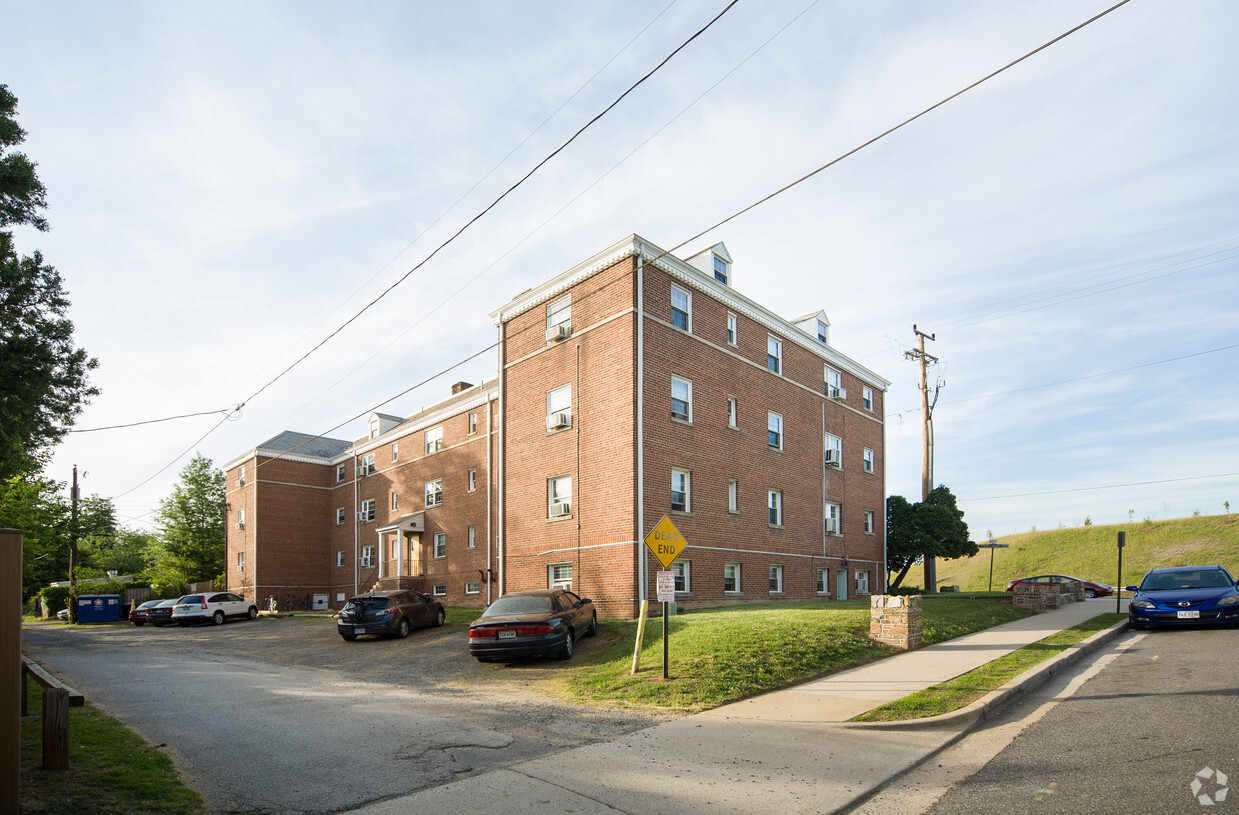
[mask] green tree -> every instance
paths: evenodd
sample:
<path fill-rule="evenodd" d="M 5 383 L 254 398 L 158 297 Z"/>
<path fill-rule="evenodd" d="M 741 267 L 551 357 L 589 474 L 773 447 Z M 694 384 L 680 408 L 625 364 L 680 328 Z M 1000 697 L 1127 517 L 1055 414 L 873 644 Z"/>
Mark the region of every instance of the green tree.
<path fill-rule="evenodd" d="M 72 323 L 66 315 L 70 304 L 57 271 L 45 263 L 39 253 L 20 258 L 9 230 L 0 232 L 0 478 L 40 472 L 52 447 L 67 433 L 77 415 L 100 390 L 89 384 L 89 373 L 98 363 L 74 344 Z M 38 214 L 46 205 L 46 194 L 32 163 L 24 154 L 11 150 L 26 136 L 15 120 L 17 99 L 0 84 L 0 228 L 24 224 L 45 232 L 48 222 Z"/>
<path fill-rule="evenodd" d="M 104 572 L 114 571 L 122 575 L 143 576 L 155 564 L 154 553 L 158 545 L 158 538 L 152 533 L 117 527 L 111 534 L 95 535 L 83 540 L 79 548 L 79 553 L 84 564 Z"/>
<path fill-rule="evenodd" d="M 894 576 L 889 582 L 889 589 L 900 585 L 913 565 L 929 557 L 947 560 L 976 554 L 979 550 L 976 544 L 968 539 L 968 528 L 963 519 L 964 513 L 956 507 L 956 499 L 946 486 L 940 485 L 931 491 L 925 501 L 913 504 L 897 494 L 887 499 L 887 573 Z"/>
<path fill-rule="evenodd" d="M 177 581 L 189 582 L 214 578 L 224 572 L 226 551 L 225 504 L 225 475 L 206 457 L 197 453 L 181 472 L 179 483 L 174 488 L 172 494 L 161 502 L 157 517 L 160 534 L 155 552 L 152 582 L 159 586 L 178 585 Z"/>
<path fill-rule="evenodd" d="M 52 582 L 67 579 L 69 567 L 69 509 L 62 485 L 52 482 L 11 477 L 0 481 L 0 527 L 20 529 L 23 533 L 23 562 L 22 595 L 24 602 Z"/>

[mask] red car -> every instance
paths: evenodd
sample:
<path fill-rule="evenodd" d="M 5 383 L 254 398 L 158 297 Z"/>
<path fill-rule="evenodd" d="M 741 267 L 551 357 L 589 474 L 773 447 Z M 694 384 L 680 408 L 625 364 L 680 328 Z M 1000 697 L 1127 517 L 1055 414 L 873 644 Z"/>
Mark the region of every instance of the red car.
<path fill-rule="evenodd" d="M 1109 596 L 1113 591 L 1111 586 L 1090 581 L 1079 578 L 1062 575 L 1041 575 L 1020 578 L 1010 581 L 1005 591 L 1014 591 L 1015 585 L 1030 585 L 1056 583 L 1064 583 L 1070 581 L 1075 581 L 1083 584 L 1085 597 L 1089 598 Z"/>
<path fill-rule="evenodd" d="M 143 603 L 135 607 L 130 611 L 128 619 L 136 626 L 143 626 L 148 620 L 147 615 L 151 609 L 159 605 L 163 601 L 157 600 L 151 600 Z"/>

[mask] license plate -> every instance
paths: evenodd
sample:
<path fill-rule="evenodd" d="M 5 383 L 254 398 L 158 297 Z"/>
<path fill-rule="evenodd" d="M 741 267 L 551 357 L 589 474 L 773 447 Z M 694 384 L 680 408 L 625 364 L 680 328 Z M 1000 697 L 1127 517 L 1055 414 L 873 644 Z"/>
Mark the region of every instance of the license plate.
<path fill-rule="evenodd" d="M 1182 611 L 1183 610 L 1177 612 L 1177 618 L 1182 619 L 1199 619 L 1201 613 L 1197 610 L 1190 610 Z"/>
<path fill-rule="evenodd" d="M 516 638 L 516 630 L 502 630 L 498 632 L 498 639 L 512 639 Z"/>
<path fill-rule="evenodd" d="M 354 634 L 357 635 L 364 635 L 367 631 L 363 628 L 355 628 L 354 630 Z"/>

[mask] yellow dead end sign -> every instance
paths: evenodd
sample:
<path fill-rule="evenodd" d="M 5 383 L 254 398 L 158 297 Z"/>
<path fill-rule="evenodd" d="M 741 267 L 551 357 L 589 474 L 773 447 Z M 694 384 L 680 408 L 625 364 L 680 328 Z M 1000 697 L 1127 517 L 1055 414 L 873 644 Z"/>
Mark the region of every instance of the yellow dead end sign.
<path fill-rule="evenodd" d="M 669 569 L 680 553 L 687 547 L 687 543 L 669 517 L 665 516 L 644 539 L 646 545 L 665 569 Z"/>

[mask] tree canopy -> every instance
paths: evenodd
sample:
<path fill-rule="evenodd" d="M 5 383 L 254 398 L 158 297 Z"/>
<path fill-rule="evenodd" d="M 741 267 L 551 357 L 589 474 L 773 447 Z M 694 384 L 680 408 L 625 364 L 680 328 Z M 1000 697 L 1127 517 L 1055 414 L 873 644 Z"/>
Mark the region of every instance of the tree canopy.
<path fill-rule="evenodd" d="M 964 512 L 957 508 L 955 498 L 946 486 L 940 485 L 931 491 L 925 501 L 913 504 L 897 494 L 887 499 L 887 565 L 890 588 L 898 587 L 913 565 L 929 557 L 948 560 L 976 554 L 979 550 L 976 544 L 968 539 L 968 526 L 963 520 Z"/>
<path fill-rule="evenodd" d="M 225 474 L 206 457 L 197 453 L 181 472 L 180 479 L 169 497 L 163 499 L 157 517 L 160 533 L 152 576 L 156 585 L 173 585 L 215 578 L 224 573 L 226 546 L 226 529 Z"/>

